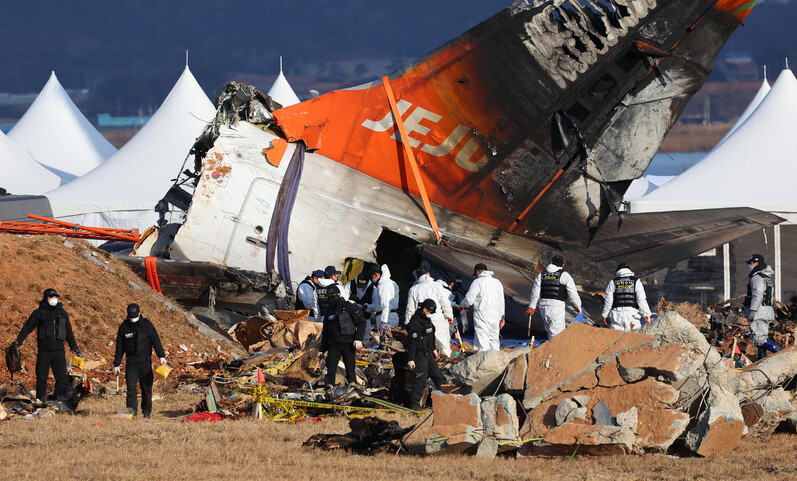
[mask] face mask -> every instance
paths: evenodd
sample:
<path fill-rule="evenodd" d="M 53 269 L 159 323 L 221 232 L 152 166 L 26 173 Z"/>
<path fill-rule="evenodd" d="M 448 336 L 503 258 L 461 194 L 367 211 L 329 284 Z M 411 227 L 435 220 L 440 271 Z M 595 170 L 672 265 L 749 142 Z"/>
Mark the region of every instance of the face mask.
<path fill-rule="evenodd" d="M 755 268 L 754 267 L 751 263 L 749 266 L 748 264 L 748 270 L 751 271 Z"/>
<path fill-rule="evenodd" d="M 136 317 L 134 318 L 130 318 L 130 321 L 134 323 L 139 321 L 140 317 Z"/>
<path fill-rule="evenodd" d="M 426 318 L 427 318 L 431 319 L 432 315 L 432 314 L 427 313 L 425 314 Z"/>
<path fill-rule="evenodd" d="M 48 304 L 51 306 L 55 307 L 58 303 L 59 302 L 58 298 L 54 298 L 56 297 L 52 298 L 48 298 Z"/>

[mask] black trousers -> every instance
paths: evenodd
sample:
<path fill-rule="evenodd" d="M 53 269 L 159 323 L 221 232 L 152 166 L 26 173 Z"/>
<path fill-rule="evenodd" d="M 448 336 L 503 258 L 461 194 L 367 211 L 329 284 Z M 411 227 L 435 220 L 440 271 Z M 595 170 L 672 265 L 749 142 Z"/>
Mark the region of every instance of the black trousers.
<path fill-rule="evenodd" d="M 36 398 L 43 402 L 46 401 L 48 375 L 51 368 L 55 379 L 55 394 L 56 398 L 63 396 L 69 381 L 67 376 L 65 354 L 64 349 L 58 350 L 39 350 L 36 363 L 36 374 L 37 378 L 36 387 Z"/>
<path fill-rule="evenodd" d="M 411 398 L 411 407 L 415 407 L 419 406 L 422 395 L 427 383 L 427 380 L 430 376 L 437 390 L 441 389 L 444 380 L 444 376 L 441 371 L 431 352 L 416 355 L 415 363 L 415 378 L 413 382 Z"/>
<path fill-rule="evenodd" d="M 327 373 L 325 379 L 326 385 L 330 386 L 335 384 L 335 380 L 338 363 L 342 357 L 345 366 L 347 382 L 356 382 L 355 367 L 355 351 L 352 340 L 352 343 L 340 344 L 333 344 L 329 346 L 327 353 L 326 361 Z"/>
<path fill-rule="evenodd" d="M 144 416 L 150 416 L 152 408 L 152 397 L 153 375 L 151 364 L 148 360 L 147 362 L 141 363 L 128 362 L 126 365 L 126 384 L 127 388 L 126 405 L 137 414 L 137 384 L 141 387 L 141 411 Z"/>

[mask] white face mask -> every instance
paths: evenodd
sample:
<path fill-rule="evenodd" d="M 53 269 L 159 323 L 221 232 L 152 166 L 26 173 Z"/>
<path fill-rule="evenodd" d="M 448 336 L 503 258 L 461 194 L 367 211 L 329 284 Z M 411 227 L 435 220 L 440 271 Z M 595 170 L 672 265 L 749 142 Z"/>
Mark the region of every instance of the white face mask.
<path fill-rule="evenodd" d="M 134 318 L 130 318 L 130 321 L 134 323 L 139 321 L 140 317 L 136 317 Z"/>
<path fill-rule="evenodd" d="M 426 316 L 426 317 L 430 319 L 431 319 L 432 316 L 433 315 L 428 313 L 424 315 Z"/>
<path fill-rule="evenodd" d="M 48 298 L 48 304 L 51 306 L 55 307 L 58 303 L 59 301 L 57 297 L 52 297 L 54 298 Z"/>
<path fill-rule="evenodd" d="M 755 268 L 754 267 L 751 263 L 749 266 L 748 264 L 748 270 L 751 271 Z"/>

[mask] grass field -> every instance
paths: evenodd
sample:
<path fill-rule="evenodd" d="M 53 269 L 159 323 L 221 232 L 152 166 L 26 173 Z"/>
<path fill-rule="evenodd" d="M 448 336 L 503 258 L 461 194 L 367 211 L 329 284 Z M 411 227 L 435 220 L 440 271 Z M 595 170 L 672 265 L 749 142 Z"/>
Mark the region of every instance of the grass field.
<path fill-rule="evenodd" d="M 300 445 L 315 432 L 346 433 L 349 428 L 344 418 L 325 419 L 322 423 L 290 425 L 266 421 L 243 420 L 214 423 L 183 423 L 168 416 L 179 416 L 198 399 L 195 395 L 171 395 L 155 402 L 152 420 L 113 420 L 112 415 L 124 405 L 124 396 L 88 399 L 81 404 L 81 414 L 62 415 L 50 420 L 15 420 L 0 422 L 0 479 L 59 479 L 167 479 L 171 480 L 194 479 L 315 479 L 329 481 L 340 479 L 394 480 L 403 479 L 475 479 L 482 480 L 545 479 L 621 480 L 630 479 L 671 480 L 679 479 L 758 480 L 797 479 L 797 435 L 777 434 L 763 440 L 746 439 L 730 455 L 711 458 L 679 458 L 663 455 L 594 457 L 576 455 L 571 463 L 565 458 L 528 458 L 500 457 L 492 461 L 463 456 L 424 457 L 417 454 L 382 454 L 368 457 L 337 452 L 325 452 L 304 448 Z M 419 422 L 422 418 L 404 416 L 395 418 L 404 426 Z M 420 438 L 410 438 L 410 450 L 415 453 L 422 451 Z"/>

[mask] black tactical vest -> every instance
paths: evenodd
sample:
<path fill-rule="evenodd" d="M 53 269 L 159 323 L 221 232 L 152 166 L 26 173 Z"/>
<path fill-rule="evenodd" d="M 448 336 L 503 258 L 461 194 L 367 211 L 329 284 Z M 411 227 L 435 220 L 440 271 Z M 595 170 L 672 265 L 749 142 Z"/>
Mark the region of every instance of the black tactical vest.
<path fill-rule="evenodd" d="M 337 285 L 334 283 L 324 287 L 319 286 L 316 290 L 316 292 L 320 314 L 323 318 L 334 315 L 337 304 L 336 297 L 339 297 L 339 290 Z"/>
<path fill-rule="evenodd" d="M 766 286 L 762 301 L 762 306 L 772 306 L 773 282 L 771 278 L 763 274 L 759 271 L 752 276 L 758 275 L 764 280 Z M 747 288 L 747 293 L 743 305 L 746 307 L 750 307 L 752 299 L 752 290 L 749 282 Z"/>
<path fill-rule="evenodd" d="M 615 289 L 614 294 L 612 307 L 629 307 L 638 308 L 635 289 L 637 278 L 635 277 L 618 277 L 613 280 Z"/>
<path fill-rule="evenodd" d="M 564 271 L 561 269 L 555 272 L 546 272 L 541 273 L 541 293 L 540 295 L 542 299 L 557 299 L 563 301 L 567 300 L 567 293 L 566 286 L 560 283 L 561 276 Z"/>
<path fill-rule="evenodd" d="M 299 296 L 297 294 L 296 299 L 295 306 L 296 310 L 300 310 L 304 309 L 309 310 L 313 310 L 313 306 L 305 306 Z M 299 285 L 305 284 L 310 285 L 313 290 L 317 290 L 315 284 L 311 281 L 309 277 L 306 277 Z M 297 292 L 298 294 L 298 286 L 297 288 Z"/>

